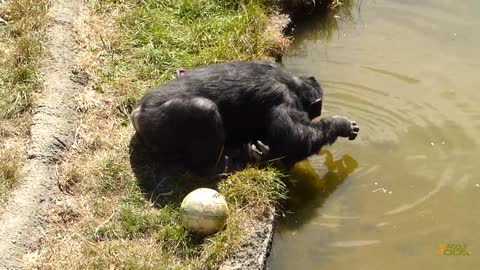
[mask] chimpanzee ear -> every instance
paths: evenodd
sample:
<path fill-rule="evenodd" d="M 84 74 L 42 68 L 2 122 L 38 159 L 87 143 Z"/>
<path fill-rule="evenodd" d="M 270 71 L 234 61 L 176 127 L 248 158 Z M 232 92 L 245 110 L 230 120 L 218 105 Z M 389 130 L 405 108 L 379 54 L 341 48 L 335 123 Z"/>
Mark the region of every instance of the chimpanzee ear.
<path fill-rule="evenodd" d="M 307 110 L 308 115 L 310 119 L 311 120 L 312 120 L 317 117 L 321 116 L 322 110 L 322 99 L 318 99 L 316 100 L 310 104 Z"/>
<path fill-rule="evenodd" d="M 314 79 L 316 78 L 312 76 L 310 77 L 309 77 L 305 79 L 306 83 L 315 87 L 320 87 L 320 85 L 316 79 Z"/>

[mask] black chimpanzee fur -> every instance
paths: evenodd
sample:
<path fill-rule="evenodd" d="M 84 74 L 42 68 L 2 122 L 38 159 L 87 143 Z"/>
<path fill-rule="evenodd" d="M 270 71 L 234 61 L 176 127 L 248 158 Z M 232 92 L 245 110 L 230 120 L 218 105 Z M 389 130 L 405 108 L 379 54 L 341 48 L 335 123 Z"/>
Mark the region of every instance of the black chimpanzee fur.
<path fill-rule="evenodd" d="M 229 62 L 224 64 L 209 65 L 182 72 L 181 76 L 157 87 L 143 97 L 131 116 L 134 127 L 144 142 L 154 150 L 162 160 L 183 164 L 188 169 L 199 174 L 209 174 L 214 172 L 219 163 L 223 161 L 225 155 L 236 153 L 240 156 L 247 157 L 245 161 L 258 160 L 258 156 L 252 159 L 252 149 L 263 155 L 261 159 L 280 158 L 288 167 L 318 152 L 325 144 L 331 144 L 339 137 L 347 137 L 353 141 L 359 130 L 355 123 L 344 117 L 332 117 L 314 121 L 310 120 L 320 115 L 323 92 L 319 84 L 314 77 L 298 77 L 288 72 L 278 65 L 265 62 Z"/>

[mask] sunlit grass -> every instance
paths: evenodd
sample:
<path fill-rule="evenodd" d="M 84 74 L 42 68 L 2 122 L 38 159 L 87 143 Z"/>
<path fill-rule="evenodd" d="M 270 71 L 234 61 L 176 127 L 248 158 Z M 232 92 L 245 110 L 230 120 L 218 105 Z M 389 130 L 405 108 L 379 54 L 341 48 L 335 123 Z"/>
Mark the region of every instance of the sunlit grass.
<path fill-rule="evenodd" d="M 0 72 L 2 79 L 0 86 L 0 118 L 10 118 L 27 111 L 31 107 L 33 100 L 33 94 L 40 89 L 41 81 L 39 69 L 42 55 L 42 43 L 43 33 L 47 20 L 47 13 L 49 2 L 46 0 L 20 0 L 16 1 L 8 1 L 0 11 L 0 16 L 8 22 L 6 26 L 0 26 L 0 34 L 3 45 Z"/>
<path fill-rule="evenodd" d="M 17 181 L 19 176 L 19 163 L 20 165 L 19 153 L 13 149 L 2 149 L 0 152 L 0 203 L 2 203 L 6 200 L 8 192 L 14 185 Z"/>
<path fill-rule="evenodd" d="M 52 215 L 53 227 L 68 235 L 70 241 L 50 240 L 50 248 L 42 262 L 44 267 L 59 269 L 214 269 L 237 249 L 246 229 L 243 225 L 246 219 L 263 219 L 286 194 L 280 171 L 271 168 L 261 169 L 252 167 L 229 176 L 223 176 L 217 185 L 217 179 L 198 179 L 184 176 L 169 180 L 171 185 L 161 185 L 165 179 L 156 176 L 156 170 L 146 166 L 136 169 L 151 178 L 155 195 L 150 195 L 132 169 L 130 141 L 134 132 L 128 121 L 128 115 L 136 102 L 149 88 L 173 78 L 176 70 L 181 67 L 188 69 L 200 65 L 235 60 L 269 59 L 284 50 L 285 43 L 281 43 L 267 30 L 271 25 L 270 16 L 275 8 L 274 1 L 258 0 L 175 0 L 153 1 L 102 0 L 89 2 L 90 11 L 94 13 L 79 33 L 84 47 L 90 50 L 78 60 L 84 64 L 80 67 L 92 74 L 91 91 L 97 105 L 84 110 L 75 149 L 68 154 L 59 171 L 59 187 L 76 201 L 72 203 L 66 202 L 57 208 L 58 215 Z M 201 183 L 218 190 L 226 197 L 230 211 L 225 229 L 211 236 L 202 237 L 188 231 L 180 222 L 179 206 L 183 197 Z M 65 223 L 70 224 L 67 230 L 63 230 Z"/>
<path fill-rule="evenodd" d="M 1 150 L 0 155 L 0 201 L 4 201 L 17 181 L 21 158 L 28 133 L 26 127 L 30 121 L 29 112 L 34 100 L 34 94 L 41 89 L 40 62 L 43 50 L 42 45 L 43 34 L 47 21 L 47 13 L 49 2 L 45 0 L 18 0 L 5 2 L 0 9 L 0 15 L 7 23 L 0 26 L 0 146 Z"/>

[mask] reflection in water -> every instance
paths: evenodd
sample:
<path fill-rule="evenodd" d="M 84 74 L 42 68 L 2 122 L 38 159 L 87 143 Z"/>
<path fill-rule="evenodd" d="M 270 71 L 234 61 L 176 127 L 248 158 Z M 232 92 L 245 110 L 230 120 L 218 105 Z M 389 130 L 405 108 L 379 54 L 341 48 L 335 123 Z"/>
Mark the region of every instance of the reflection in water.
<path fill-rule="evenodd" d="M 289 216 L 288 211 L 280 221 L 282 229 L 294 229 L 306 223 L 311 219 L 315 217 L 315 212 L 311 210 L 320 207 L 332 192 L 358 167 L 358 163 L 349 155 L 345 155 L 339 159 L 335 159 L 329 150 L 322 150 L 315 163 L 316 169 L 320 164 L 322 168 L 315 170 L 310 164 L 308 160 L 297 163 L 293 169 L 289 173 L 290 176 L 288 180 L 287 185 L 289 192 L 288 196 L 289 198 L 286 204 L 286 208 L 290 212 L 296 213 Z M 317 160 L 324 159 L 321 161 Z"/>
<path fill-rule="evenodd" d="M 477 72 L 480 68 L 480 6 L 477 0 L 453 1 L 372 0 L 361 3 L 361 18 L 354 4 L 352 11 L 356 23 L 337 21 L 332 30 L 335 34 L 325 35 L 325 29 L 305 28 L 301 30 L 284 62 L 287 69 L 297 74 L 312 74 L 319 79 L 325 92 L 324 103 L 326 116 L 345 115 L 358 123 L 362 130 L 355 141 L 339 140 L 319 157 L 312 157 L 307 164 L 299 164 L 292 201 L 284 211 L 288 213 L 278 224 L 268 268 L 273 270 L 290 269 L 387 269 L 391 270 L 418 269 L 477 269 L 480 264 L 480 240 L 476 236 L 480 223 L 480 136 L 480 77 Z M 445 257 L 436 253 L 438 243 L 465 244 L 472 255 L 467 256 Z"/>
<path fill-rule="evenodd" d="M 320 7 L 320 12 L 317 12 L 307 17 L 304 21 L 300 20 L 295 27 L 294 36 L 303 40 L 330 40 L 338 30 L 341 21 L 344 20 L 353 21 L 352 9 L 355 5 L 355 0 L 343 0 L 341 1 L 337 1 L 337 5 L 326 7 Z M 357 7 L 359 10 L 361 6 L 361 1 L 359 1 Z M 330 1 L 321 1 L 321 3 L 326 3 Z M 313 27 L 317 31 L 310 31 Z"/>

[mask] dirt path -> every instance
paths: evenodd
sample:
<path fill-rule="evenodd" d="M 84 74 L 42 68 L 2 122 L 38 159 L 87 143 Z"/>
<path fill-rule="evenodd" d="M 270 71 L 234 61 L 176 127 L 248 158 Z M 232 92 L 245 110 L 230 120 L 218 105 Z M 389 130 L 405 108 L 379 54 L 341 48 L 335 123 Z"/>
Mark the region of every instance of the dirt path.
<path fill-rule="evenodd" d="M 82 2 L 78 0 L 53 0 L 49 15 L 51 20 L 47 31 L 46 48 L 46 54 L 43 64 L 42 72 L 45 80 L 45 88 L 33 111 L 33 115 L 31 131 L 31 143 L 26 160 L 21 172 L 22 179 L 18 188 L 14 190 L 8 202 L 0 216 L 0 269 L 17 269 L 22 268 L 23 256 L 28 253 L 37 249 L 38 241 L 41 237 L 43 232 L 42 228 L 46 218 L 49 195 L 57 190 L 55 178 L 55 164 L 60 157 L 61 153 L 73 143 L 75 126 L 77 117 L 75 110 L 74 98 L 82 88 L 71 79 L 73 75 L 76 43 L 74 38 L 73 25 Z"/>

